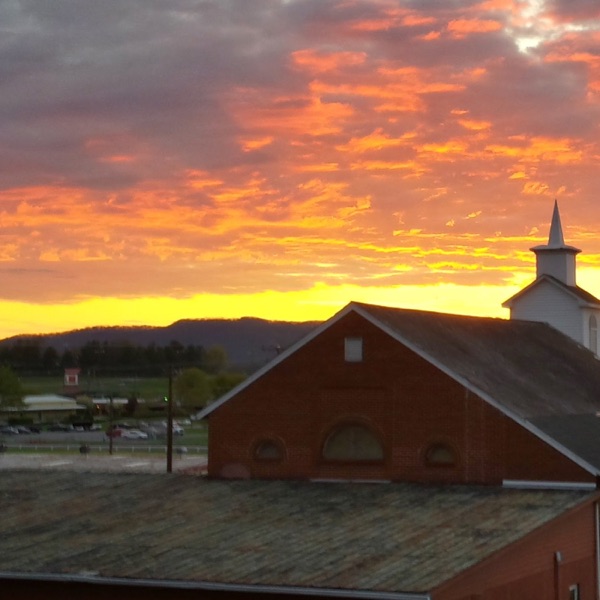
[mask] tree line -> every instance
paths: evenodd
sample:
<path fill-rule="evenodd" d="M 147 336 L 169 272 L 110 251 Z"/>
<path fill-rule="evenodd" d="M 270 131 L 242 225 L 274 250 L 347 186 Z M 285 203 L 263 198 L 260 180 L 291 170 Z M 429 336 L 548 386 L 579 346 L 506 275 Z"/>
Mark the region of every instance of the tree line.
<path fill-rule="evenodd" d="M 189 411 L 197 410 L 224 394 L 245 379 L 247 374 L 231 370 L 226 352 L 221 346 L 205 347 L 198 345 L 183 345 L 174 340 L 164 347 L 153 344 L 142 346 L 129 343 L 113 343 L 94 341 L 87 342 L 80 348 L 60 352 L 51 346 L 45 347 L 36 342 L 28 343 L 20 340 L 10 346 L 0 347 L 0 409 L 20 405 L 25 391 L 22 378 L 41 376 L 62 376 L 65 368 L 81 368 L 81 376 L 104 377 L 165 377 L 169 375 L 173 377 L 173 389 L 176 406 Z M 135 412 L 137 397 L 132 393 L 130 411 Z"/>
<path fill-rule="evenodd" d="M 201 345 L 185 345 L 173 340 L 167 345 L 161 346 L 153 343 L 143 346 L 127 342 L 113 343 L 92 340 L 77 348 L 68 348 L 58 349 L 50 345 L 46 346 L 36 339 L 26 340 L 19 339 L 13 343 L 0 346 L 0 364 L 10 368 L 16 373 L 23 376 L 47 376 L 62 375 L 65 368 L 79 368 L 84 372 L 97 372 L 107 376 L 129 374 L 148 377 L 164 375 L 169 368 L 196 367 L 209 374 L 216 374 L 229 369 L 228 358 L 225 350 L 220 346 L 205 348 Z"/>

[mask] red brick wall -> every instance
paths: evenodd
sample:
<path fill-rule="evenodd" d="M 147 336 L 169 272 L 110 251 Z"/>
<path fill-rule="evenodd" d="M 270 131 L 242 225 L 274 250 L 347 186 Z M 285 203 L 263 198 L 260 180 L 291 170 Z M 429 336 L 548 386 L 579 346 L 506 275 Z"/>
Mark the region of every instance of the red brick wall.
<path fill-rule="evenodd" d="M 511 600 L 515 599 L 542 600 L 569 599 L 568 590 L 570 585 L 578 583 L 582 599 L 597 599 L 597 588 L 595 558 L 595 527 L 594 504 L 589 502 L 539 530 L 525 539 L 510 546 L 434 591 L 431 600 Z M 558 550 L 563 558 L 556 573 L 554 554 Z M 556 582 L 558 582 L 558 595 L 556 595 Z"/>
<path fill-rule="evenodd" d="M 583 470 L 433 366 L 355 313 L 350 313 L 273 368 L 210 415 L 209 476 L 249 476 L 263 478 L 337 478 L 497 484 L 504 479 L 594 481 Z M 353 464 L 327 463 L 320 459 L 323 445 L 328 434 L 336 425 L 346 421 L 354 421 L 365 425 L 381 439 L 386 457 L 382 464 Z M 443 443 L 454 449 L 458 459 L 454 467 L 427 467 L 424 460 L 425 449 L 432 443 Z M 253 450 L 261 439 L 274 439 L 286 450 L 281 462 L 255 460 Z M 362 336 L 364 343 L 364 360 L 358 364 L 344 361 L 344 340 L 345 336 Z"/>

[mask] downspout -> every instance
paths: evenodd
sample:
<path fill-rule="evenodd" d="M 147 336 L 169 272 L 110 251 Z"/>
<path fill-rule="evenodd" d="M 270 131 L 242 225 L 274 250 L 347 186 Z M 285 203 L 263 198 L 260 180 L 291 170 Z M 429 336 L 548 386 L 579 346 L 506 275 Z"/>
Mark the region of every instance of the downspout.
<path fill-rule="evenodd" d="M 562 556 L 561 552 L 555 550 L 554 555 L 554 596 L 555 600 L 560 600 L 560 564 L 562 561 Z"/>
<path fill-rule="evenodd" d="M 595 530 L 596 538 L 595 551 L 596 573 L 596 580 L 597 598 L 600 598 L 600 503 L 596 502 L 595 505 Z"/>

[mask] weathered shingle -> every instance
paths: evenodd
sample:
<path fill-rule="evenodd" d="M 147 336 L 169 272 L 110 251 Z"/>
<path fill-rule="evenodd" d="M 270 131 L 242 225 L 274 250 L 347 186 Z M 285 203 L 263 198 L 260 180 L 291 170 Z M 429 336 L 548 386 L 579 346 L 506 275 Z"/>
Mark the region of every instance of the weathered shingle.
<path fill-rule="evenodd" d="M 589 492 L 526 490 L 463 486 L 423 486 L 404 484 L 335 484 L 299 482 L 215 481 L 183 475 L 84 473 L 49 471 L 3 471 L 0 480 L 0 572 L 40 574 L 67 574 L 94 573 L 101 577 L 256 585 L 291 586 L 379 591 L 424 592 L 523 536 L 589 497 Z"/>

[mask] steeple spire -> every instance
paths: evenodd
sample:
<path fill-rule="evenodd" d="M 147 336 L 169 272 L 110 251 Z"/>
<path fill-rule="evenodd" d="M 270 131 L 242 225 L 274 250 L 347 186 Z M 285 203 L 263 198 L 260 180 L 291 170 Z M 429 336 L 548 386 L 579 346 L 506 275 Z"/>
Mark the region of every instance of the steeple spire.
<path fill-rule="evenodd" d="M 536 254 L 536 279 L 545 276 L 552 276 L 568 286 L 576 286 L 576 271 L 575 256 L 582 250 L 565 244 L 557 200 L 555 200 L 548 241 L 547 245 L 542 245 L 536 246 L 530 249 Z"/>
<path fill-rule="evenodd" d="M 549 236 L 548 243 L 548 248 L 557 248 L 565 246 L 561 222 L 558 206 L 557 200 L 555 200 Z"/>

